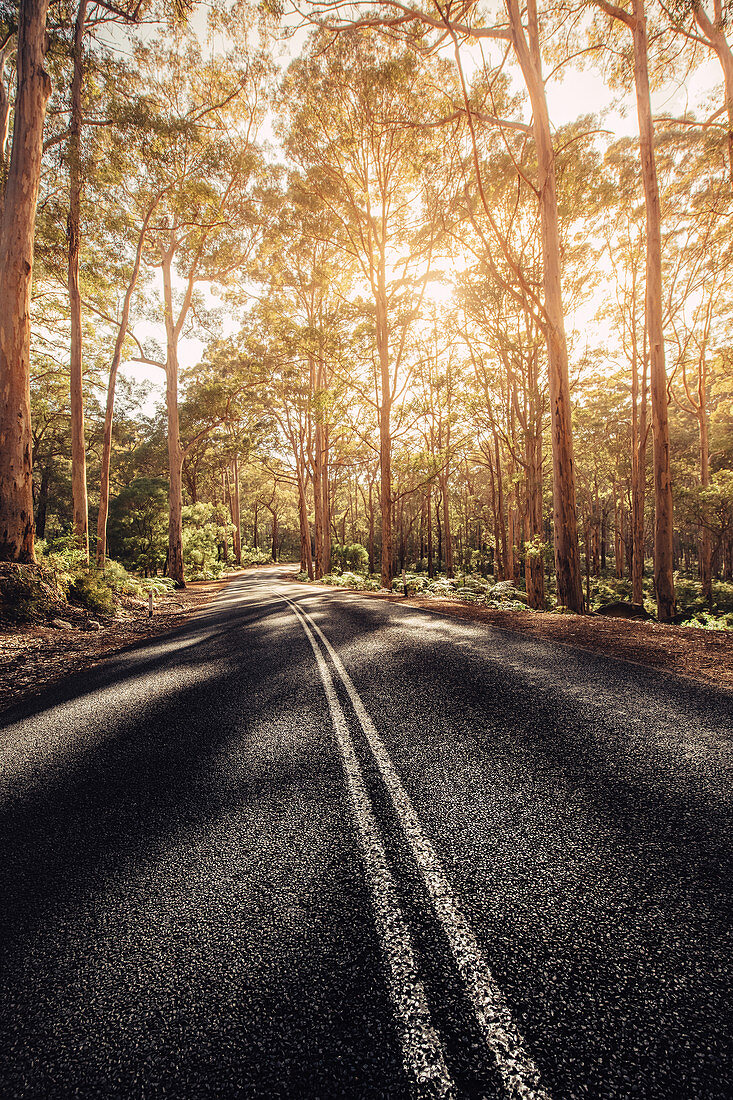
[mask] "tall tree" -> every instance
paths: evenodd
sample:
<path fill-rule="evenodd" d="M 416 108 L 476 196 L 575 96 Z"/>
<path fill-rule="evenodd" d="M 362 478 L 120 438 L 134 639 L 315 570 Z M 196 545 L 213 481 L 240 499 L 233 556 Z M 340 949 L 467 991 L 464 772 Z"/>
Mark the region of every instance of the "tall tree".
<path fill-rule="evenodd" d="M 661 622 L 670 622 L 675 614 L 675 599 L 673 569 L 673 507 L 667 385 L 665 357 L 662 278 L 662 239 L 661 210 L 654 143 L 654 127 L 651 102 L 649 72 L 649 51 L 644 0 L 632 0 L 630 11 L 603 0 L 591 0 L 595 5 L 631 32 L 633 44 L 634 75 L 639 133 L 641 169 L 645 198 L 646 220 L 646 326 L 649 345 L 653 440 L 654 444 L 654 489 L 655 511 L 654 546 L 654 580 L 658 616 Z"/>
<path fill-rule="evenodd" d="M 17 85 L 14 113 L 13 140 L 0 224 L 0 420 L 0 560 L 31 562 L 35 561 L 32 477 L 32 449 L 29 388 L 30 302 L 33 265 L 35 218 L 41 168 L 43 124 L 52 85 L 44 66 L 47 42 L 46 23 L 48 0 L 20 0 L 17 53 Z"/>

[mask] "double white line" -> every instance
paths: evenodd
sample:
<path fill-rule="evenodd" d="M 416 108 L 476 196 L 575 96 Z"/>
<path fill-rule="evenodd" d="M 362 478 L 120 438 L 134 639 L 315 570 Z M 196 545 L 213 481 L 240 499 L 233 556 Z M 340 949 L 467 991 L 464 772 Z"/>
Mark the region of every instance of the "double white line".
<path fill-rule="evenodd" d="M 385 851 L 344 714 L 323 652 L 328 656 L 347 693 L 390 798 L 400 828 L 409 847 L 448 945 L 483 1039 L 496 1064 L 507 1097 L 525 1100 L 550 1100 L 540 1082 L 538 1070 L 512 1018 L 504 997 L 494 979 L 469 925 L 459 909 L 436 852 L 424 832 L 385 747 L 338 655 L 313 619 L 293 601 L 281 595 L 297 617 L 311 645 L 327 697 L 354 812 L 379 935 L 387 967 L 390 994 L 399 1031 L 406 1070 L 413 1077 L 418 1097 L 456 1098 L 459 1094 L 447 1065 L 442 1041 L 432 1022 L 425 989 L 418 972 L 410 933 L 403 915 Z"/>

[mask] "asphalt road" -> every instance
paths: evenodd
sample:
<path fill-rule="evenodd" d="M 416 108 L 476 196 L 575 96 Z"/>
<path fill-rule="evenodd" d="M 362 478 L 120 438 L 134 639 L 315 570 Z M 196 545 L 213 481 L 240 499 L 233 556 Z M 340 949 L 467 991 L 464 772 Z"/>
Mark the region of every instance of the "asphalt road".
<path fill-rule="evenodd" d="M 733 1097 L 730 1037 L 731 696 L 573 649 L 384 602 L 291 584 L 274 568 L 246 574 L 179 630 L 123 652 L 3 716 L 0 824 L 3 877 L 0 941 L 0 1098 L 14 1098 L 447 1097 L 715 1099 Z"/>

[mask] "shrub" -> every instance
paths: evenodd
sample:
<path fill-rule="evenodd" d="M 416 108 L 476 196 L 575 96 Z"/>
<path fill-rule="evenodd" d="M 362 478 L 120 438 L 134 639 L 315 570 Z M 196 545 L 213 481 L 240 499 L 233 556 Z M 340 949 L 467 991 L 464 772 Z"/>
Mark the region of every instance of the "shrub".
<path fill-rule="evenodd" d="M 428 587 L 428 579 L 422 575 L 412 572 L 406 572 L 404 586 L 402 576 L 395 577 L 392 582 L 392 591 L 403 593 L 406 586 L 408 595 L 411 595 L 425 591 Z"/>
<path fill-rule="evenodd" d="M 0 612 L 7 621 L 18 623 L 29 622 L 45 616 L 52 609 L 54 593 L 41 566 L 9 563 L 0 565 Z"/>
<path fill-rule="evenodd" d="M 272 557 L 271 553 L 258 548 L 256 549 L 249 547 L 242 547 L 242 565 L 244 566 L 264 564 L 268 564 L 272 563 Z M 307 573 L 305 575 L 307 580 Z"/>
<path fill-rule="evenodd" d="M 95 570 L 89 570 L 76 577 L 70 587 L 68 595 L 70 601 L 98 614 L 113 615 L 116 610 L 116 603 L 112 589 L 106 581 L 103 575 Z"/>
<path fill-rule="evenodd" d="M 356 543 L 349 544 L 333 544 L 331 548 L 331 564 L 336 567 L 342 572 L 350 572 L 364 575 L 368 572 L 369 558 L 368 550 L 360 544 Z"/>

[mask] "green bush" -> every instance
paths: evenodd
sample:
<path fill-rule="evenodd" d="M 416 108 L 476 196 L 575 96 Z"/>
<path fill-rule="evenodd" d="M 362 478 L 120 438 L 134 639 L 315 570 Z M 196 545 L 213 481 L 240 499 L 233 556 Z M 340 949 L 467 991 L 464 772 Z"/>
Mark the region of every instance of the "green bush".
<path fill-rule="evenodd" d="M 114 615 L 116 610 L 116 603 L 113 591 L 103 575 L 95 570 L 89 570 L 76 577 L 70 586 L 68 594 L 69 601 L 79 605 L 95 613 L 105 615 Z"/>
<path fill-rule="evenodd" d="M 256 549 L 249 547 L 242 547 L 242 565 L 246 566 L 264 564 L 271 564 L 273 559 L 271 553 L 258 548 Z"/>
<path fill-rule="evenodd" d="M 339 569 L 342 573 L 349 572 L 365 575 L 368 571 L 369 561 L 368 550 L 360 544 L 353 543 L 349 544 L 333 544 L 331 548 L 331 564 Z"/>

